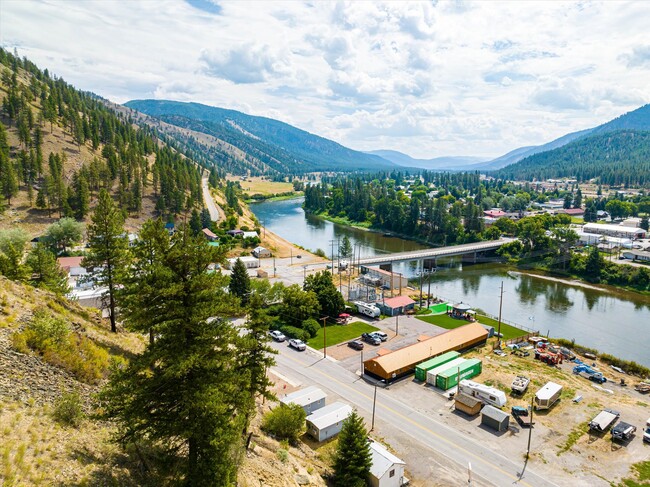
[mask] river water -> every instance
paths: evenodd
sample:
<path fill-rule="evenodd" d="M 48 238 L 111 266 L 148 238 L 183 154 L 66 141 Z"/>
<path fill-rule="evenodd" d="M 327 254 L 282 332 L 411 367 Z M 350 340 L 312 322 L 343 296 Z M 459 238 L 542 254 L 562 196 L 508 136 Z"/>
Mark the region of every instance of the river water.
<path fill-rule="evenodd" d="M 450 261 L 431 277 L 431 293 L 451 301 L 462 301 L 495 316 L 499 313 L 500 287 L 503 282 L 503 320 L 538 330 L 553 337 L 572 339 L 579 343 L 622 358 L 650 366 L 650 297 L 629 292 L 586 288 L 553 281 L 537 276 L 522 274 L 499 264 L 462 265 L 460 261 Z M 331 254 L 331 242 L 347 235 L 353 245 L 360 246 L 362 256 L 421 249 L 422 245 L 412 241 L 347 227 L 305 214 L 301 207 L 302 198 L 282 201 L 253 204 L 250 208 L 267 229 L 296 244 L 312 250 L 320 248 Z M 394 267 L 395 271 L 411 276 L 418 275 L 415 264 L 404 263 Z"/>

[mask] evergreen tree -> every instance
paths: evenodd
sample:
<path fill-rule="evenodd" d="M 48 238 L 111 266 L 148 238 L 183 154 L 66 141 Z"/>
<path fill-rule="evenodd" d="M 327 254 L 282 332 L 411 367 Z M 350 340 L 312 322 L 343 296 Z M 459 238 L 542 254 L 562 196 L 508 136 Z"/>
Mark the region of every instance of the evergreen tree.
<path fill-rule="evenodd" d="M 12 197 L 16 196 L 18 192 L 18 181 L 14 167 L 10 160 L 0 153 L 0 183 L 2 194 L 10 206 Z"/>
<path fill-rule="evenodd" d="M 355 410 L 348 417 L 344 422 L 338 438 L 338 443 L 334 461 L 334 485 L 338 487 L 366 487 L 367 481 L 372 463 L 371 457 L 370 446 L 367 436 L 367 432 L 362 419 Z"/>
<path fill-rule="evenodd" d="M 197 210 L 198 209 L 193 209 L 192 212 L 189 225 L 194 235 L 196 235 L 200 234 L 202 229 L 203 229 L 201 222 L 200 216 Z"/>
<path fill-rule="evenodd" d="M 208 209 L 204 207 L 201 211 L 200 217 L 201 219 L 201 223 L 202 229 L 205 228 L 211 228 L 211 223 L 212 223 L 209 211 Z"/>
<path fill-rule="evenodd" d="M 28 275 L 28 270 L 23 261 L 25 247 L 29 238 L 26 232 L 20 228 L 0 231 L 0 273 L 10 279 L 15 280 L 25 280 Z"/>
<path fill-rule="evenodd" d="M 192 237 L 187 227 L 181 226 L 173 236 L 168 250 L 158 258 L 165 277 L 159 284 L 161 299 L 150 307 L 151 326 L 155 327 L 157 339 L 123 369 L 116 372 L 100 397 L 106 402 L 105 417 L 118 420 L 121 443 L 128 444 L 145 440 L 152 441 L 172 455 L 183 459 L 183 483 L 193 486 L 233 486 L 236 482 L 237 467 L 250 403 L 248 376 L 241 368 L 238 330 L 223 316 L 231 316 L 237 307 L 233 299 L 224 293 L 225 279 L 221 274 L 209 272 L 209 265 L 218 257 L 201 237 Z M 131 327 L 131 310 L 125 309 L 126 327 Z M 137 302 L 125 302 L 124 307 L 137 306 Z M 128 286 L 138 286 L 137 276 Z M 140 321 L 134 325 L 138 328 L 147 327 Z"/>
<path fill-rule="evenodd" d="M 341 257 L 346 258 L 350 257 L 352 254 L 352 245 L 351 245 L 349 237 L 345 235 L 342 240 L 340 250 L 339 248 L 339 253 Z"/>
<path fill-rule="evenodd" d="M 31 277 L 29 281 L 32 286 L 49 290 L 60 295 L 65 295 L 70 289 L 68 284 L 67 275 L 57 263 L 55 255 L 43 244 L 39 242 L 29 253 L 27 259 L 27 264 L 31 271 Z"/>
<path fill-rule="evenodd" d="M 246 306 L 249 300 L 251 288 L 250 279 L 247 269 L 244 263 L 238 258 L 233 265 L 230 278 L 229 289 L 230 294 L 239 298 L 242 305 Z"/>
<path fill-rule="evenodd" d="M 593 282 L 599 282 L 604 262 L 601 256 L 597 245 L 594 245 L 591 250 L 587 257 L 585 264 L 585 273 L 588 279 Z"/>
<path fill-rule="evenodd" d="M 112 332 L 117 332 L 116 319 L 116 295 L 120 279 L 124 274 L 129 263 L 128 239 L 124 227 L 124 219 L 122 213 L 116 206 L 106 190 L 102 189 L 99 194 L 98 203 L 91 218 L 92 222 L 88 227 L 88 238 L 89 252 L 82 262 L 85 268 L 94 268 L 94 273 L 97 285 L 106 287 L 107 290 L 102 297 L 103 303 L 108 308 Z"/>

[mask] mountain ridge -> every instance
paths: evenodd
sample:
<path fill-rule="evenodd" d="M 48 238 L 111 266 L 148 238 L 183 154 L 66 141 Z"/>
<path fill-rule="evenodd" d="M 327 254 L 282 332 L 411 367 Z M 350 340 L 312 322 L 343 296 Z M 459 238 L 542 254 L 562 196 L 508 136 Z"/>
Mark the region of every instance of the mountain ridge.
<path fill-rule="evenodd" d="M 366 151 L 366 153 L 379 156 L 396 164 L 405 167 L 417 168 L 433 170 L 455 170 L 483 162 L 486 158 L 475 156 L 444 156 L 428 159 L 413 158 L 407 154 L 393 150 L 374 150 L 372 151 Z"/>

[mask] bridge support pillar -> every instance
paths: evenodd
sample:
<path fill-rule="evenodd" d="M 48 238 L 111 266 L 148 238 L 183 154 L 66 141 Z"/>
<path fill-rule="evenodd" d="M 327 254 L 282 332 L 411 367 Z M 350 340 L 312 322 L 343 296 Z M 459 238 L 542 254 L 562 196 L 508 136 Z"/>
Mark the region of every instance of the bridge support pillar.
<path fill-rule="evenodd" d="M 437 260 L 438 259 L 435 258 L 431 259 L 424 259 L 422 262 L 422 268 L 428 270 L 435 269 L 437 266 Z"/>
<path fill-rule="evenodd" d="M 385 264 L 380 264 L 379 268 L 385 271 L 392 272 L 392 263 L 389 263 Z"/>

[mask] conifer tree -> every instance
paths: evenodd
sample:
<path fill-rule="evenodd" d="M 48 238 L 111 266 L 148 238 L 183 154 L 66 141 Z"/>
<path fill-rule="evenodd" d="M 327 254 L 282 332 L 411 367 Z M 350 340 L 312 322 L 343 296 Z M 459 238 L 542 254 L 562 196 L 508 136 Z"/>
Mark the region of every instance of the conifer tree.
<path fill-rule="evenodd" d="M 103 303 L 108 308 L 112 332 L 117 332 L 116 319 L 116 295 L 120 279 L 124 274 L 129 263 L 128 238 L 124 229 L 124 219 L 122 213 L 116 206 L 106 190 L 102 189 L 99 194 L 98 203 L 91 218 L 92 222 L 88 227 L 88 236 L 89 252 L 82 262 L 85 268 L 95 268 L 95 276 L 98 286 L 106 286 L 107 290 L 102 297 Z"/>
<path fill-rule="evenodd" d="M 338 487 L 363 487 L 367 485 L 367 479 L 372 465 L 370 447 L 367 436 L 367 432 L 362 419 L 355 410 L 348 417 L 344 422 L 338 438 L 338 444 L 334 461 L 334 485 Z"/>
<path fill-rule="evenodd" d="M 241 304 L 245 306 L 248 303 L 251 289 L 250 280 L 247 269 L 244 263 L 238 257 L 233 266 L 230 278 L 229 289 L 230 294 L 237 296 L 240 300 Z"/>
<path fill-rule="evenodd" d="M 60 295 L 64 295 L 69 292 L 70 288 L 68 284 L 67 275 L 58 264 L 54 255 L 45 245 L 39 242 L 29 253 L 27 259 L 27 264 L 31 271 L 31 277 L 29 281 L 32 286 L 49 290 Z"/>
<path fill-rule="evenodd" d="M 10 206 L 12 197 L 16 196 L 18 192 L 18 182 L 14 167 L 9 159 L 0 154 L 0 182 L 2 194 L 7 201 Z"/>
<path fill-rule="evenodd" d="M 346 258 L 350 257 L 352 254 L 352 248 L 349 237 L 346 234 L 343 238 L 339 252 L 340 256 Z"/>
<path fill-rule="evenodd" d="M 234 299 L 224 292 L 225 277 L 219 273 L 208 272 L 209 265 L 220 256 L 201 236 L 193 237 L 186 226 L 181 226 L 171 238 L 171 244 L 163 254 L 157 256 L 161 269 L 159 285 L 162 298 L 148 307 L 150 324 L 156 331 L 156 341 L 131 360 L 127 367 L 115 373 L 101 395 L 106 404 L 105 415 L 118 421 L 120 442 L 129 445 L 143 440 L 152 441 L 183 462 L 182 479 L 187 486 L 234 486 L 249 406 L 248 374 L 241 372 L 238 330 L 224 317 L 231 316 L 238 307 Z M 124 301 L 125 326 L 146 329 L 145 315 L 134 314 L 131 307 L 140 305 L 137 301 Z M 138 288 L 140 284 L 137 274 L 125 287 Z"/>

